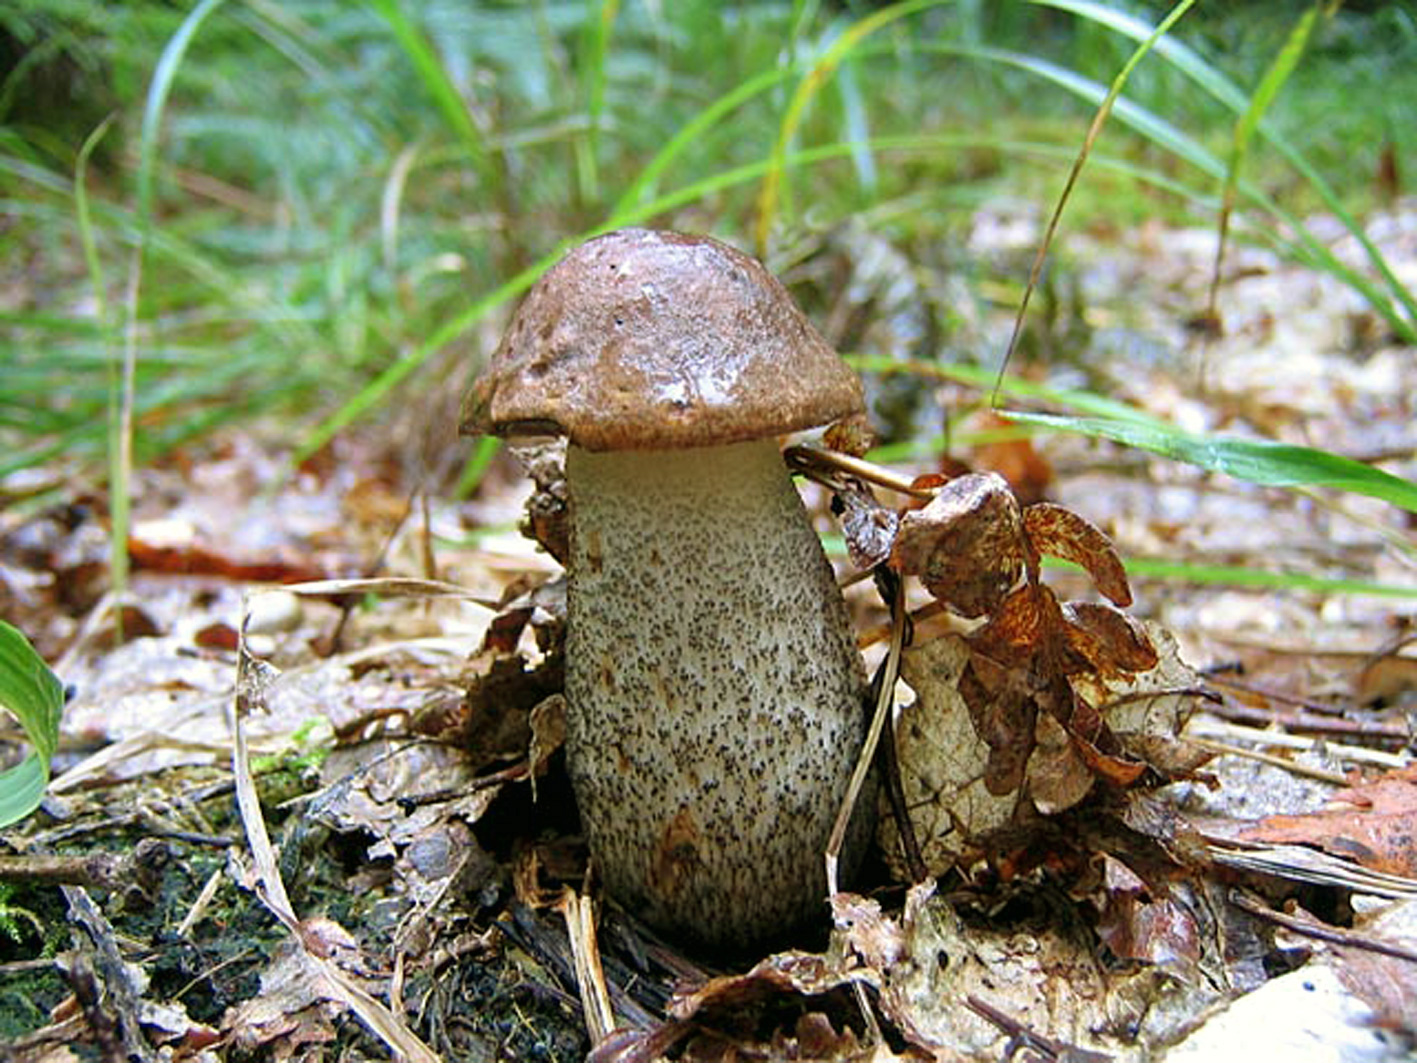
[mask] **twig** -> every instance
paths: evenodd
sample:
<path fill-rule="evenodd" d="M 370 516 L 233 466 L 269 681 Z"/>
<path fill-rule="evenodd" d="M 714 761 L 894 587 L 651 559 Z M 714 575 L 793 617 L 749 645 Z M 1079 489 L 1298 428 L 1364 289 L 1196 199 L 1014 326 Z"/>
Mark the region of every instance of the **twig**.
<path fill-rule="evenodd" d="M 120 887 L 124 880 L 126 866 L 130 861 L 111 853 L 99 852 L 81 856 L 41 855 L 0 855 L 0 881 L 23 881 L 54 885 L 61 884 L 96 889 L 108 892 Z"/>
<path fill-rule="evenodd" d="M 1228 897 L 1230 903 L 1253 915 L 1300 934 L 1338 945 L 1366 950 L 1417 964 L 1417 951 L 1391 941 L 1322 923 L 1317 920 L 1279 912 L 1233 888 Z"/>
<path fill-rule="evenodd" d="M 1264 729 L 1254 728 L 1222 720 L 1197 717 L 1190 722 L 1185 738 L 1208 737 L 1219 740 L 1224 739 L 1302 751 L 1321 751 L 1337 759 L 1362 764 L 1369 764 L 1392 769 L 1402 769 L 1413 763 L 1412 758 L 1365 747 L 1349 745 Z"/>
<path fill-rule="evenodd" d="M 1312 715 L 1305 713 L 1283 714 L 1232 703 L 1228 699 L 1225 704 L 1212 706 L 1209 711 L 1224 718 L 1243 722 L 1283 726 L 1291 730 L 1322 734 L 1333 734 L 1383 739 L 1405 744 L 1408 738 L 1407 730 L 1402 725 L 1372 723 Z"/>
<path fill-rule="evenodd" d="M 1217 685 L 1260 697 L 1283 704 L 1308 710 L 1323 716 L 1336 716 L 1348 710 L 1352 707 L 1314 701 L 1255 684 L 1245 682 L 1221 672 L 1209 674 L 1207 679 Z"/>
<path fill-rule="evenodd" d="M 811 447 L 796 445 L 784 450 L 784 459 L 792 469 L 833 490 L 839 486 L 832 478 L 833 472 L 840 472 L 918 499 L 929 500 L 937 493 L 934 489 L 913 487 L 913 481 L 890 469 L 840 452 Z"/>
<path fill-rule="evenodd" d="M 426 1046 L 392 1011 L 357 984 L 309 938 L 294 911 L 280 875 L 276 854 L 268 832 L 251 772 L 243 720 L 253 708 L 264 707 L 266 689 L 276 672 L 252 656 L 245 646 L 244 626 L 239 636 L 237 672 L 234 695 L 230 702 L 229 721 L 233 737 L 232 762 L 238 808 L 255 866 L 258 897 L 301 946 L 307 962 L 315 967 L 328 983 L 333 998 L 348 1007 L 373 1032 L 410 1063 L 440 1063 L 440 1057 Z"/>
<path fill-rule="evenodd" d="M 593 905 L 589 898 L 566 887 L 557 906 L 565 921 L 571 948 L 576 980 L 592 1048 L 598 1047 L 617 1026 L 601 964 L 596 932 Z"/>
<path fill-rule="evenodd" d="M 878 766 L 884 777 L 888 798 L 908 871 L 912 882 L 917 884 L 928 878 L 928 871 L 913 828 L 902 782 L 894 730 L 894 711 L 885 713 L 882 728 L 882 740 L 877 750 Z M 875 704 L 880 704 L 882 687 L 889 662 L 888 658 L 880 663 L 872 684 L 872 699 Z M 891 581 L 893 600 L 901 580 L 892 573 L 880 577 Z M 901 645 L 910 643 L 909 616 L 900 616 L 899 620 L 907 629 Z M 877 569 L 884 573 L 888 570 Z"/>
<path fill-rule="evenodd" d="M 896 580 L 891 607 L 894 626 L 889 654 L 883 664 L 873 718 L 865 741 L 830 835 L 825 855 L 829 896 L 839 892 L 837 871 L 840 853 L 855 806 L 875 756 L 887 716 L 893 711 L 894 693 L 905 633 L 903 581 Z"/>
<path fill-rule="evenodd" d="M 186 937 L 201 919 L 205 913 L 225 877 L 225 870 L 219 869 L 211 874 L 186 915 L 179 925 L 176 932 L 179 937 Z"/>
<path fill-rule="evenodd" d="M 1027 1048 L 1059 1063 L 1110 1063 L 1112 1057 L 1106 1054 L 1068 1045 L 1028 1029 L 1022 1023 L 973 994 L 966 997 L 966 1006 L 1009 1036 L 1009 1046 L 1004 1057 L 1010 1059 L 1022 1048 Z"/>
<path fill-rule="evenodd" d="M 89 948 L 76 953 L 69 969 L 70 981 L 105 1055 L 118 1063 L 152 1061 L 155 1057 L 138 1021 L 141 993 L 135 972 L 123 959 L 111 924 L 83 887 L 65 885 L 61 887 L 73 921 L 86 937 Z"/>
<path fill-rule="evenodd" d="M 1186 741 L 1201 748 L 1209 750 L 1218 754 L 1239 756 L 1286 770 L 1294 774 L 1338 786 L 1348 786 L 1349 780 L 1340 774 L 1297 763 L 1287 758 L 1248 749 L 1201 737 L 1186 736 Z"/>

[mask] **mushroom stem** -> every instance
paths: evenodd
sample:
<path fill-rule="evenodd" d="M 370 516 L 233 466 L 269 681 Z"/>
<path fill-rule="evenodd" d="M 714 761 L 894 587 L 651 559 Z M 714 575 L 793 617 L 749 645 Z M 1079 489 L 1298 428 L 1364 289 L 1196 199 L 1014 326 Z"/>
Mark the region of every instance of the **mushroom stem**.
<path fill-rule="evenodd" d="M 823 909 L 826 887 L 823 854 L 865 734 L 863 668 L 833 574 L 773 440 L 703 448 L 654 451 L 593 452 L 571 445 L 566 460 L 572 518 L 566 687 L 568 764 L 593 856 L 610 894 L 654 926 L 713 948 L 743 949 L 786 932 Z M 863 847 L 865 819 L 846 848 L 846 864 Z"/>

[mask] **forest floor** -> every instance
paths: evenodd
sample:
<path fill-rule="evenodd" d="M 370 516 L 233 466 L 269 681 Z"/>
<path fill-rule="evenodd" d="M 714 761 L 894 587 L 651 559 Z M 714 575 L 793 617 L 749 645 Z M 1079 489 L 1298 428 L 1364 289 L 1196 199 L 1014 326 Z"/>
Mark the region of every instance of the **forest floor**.
<path fill-rule="evenodd" d="M 9 503 L 44 488 L 54 503 L 0 511 L 0 613 L 28 634 L 71 691 L 50 795 L 37 813 L 6 833 L 8 869 L 0 878 L 0 1041 L 17 1060 L 424 1058 L 578 1059 L 591 1050 L 580 900 L 585 858 L 554 729 L 531 711 L 559 690 L 554 596 L 506 609 L 560 568 L 515 528 L 528 487 L 514 462 L 499 457 L 470 502 L 421 494 L 401 474 L 395 430 L 350 431 L 293 472 L 280 425 L 218 434 L 137 472 L 132 581 L 121 604 L 109 597 L 104 500 L 69 469 L 33 470 L 0 486 Z M 1213 758 L 1196 770 L 1145 758 L 1147 787 L 1119 794 L 1091 778 L 1048 816 L 1009 804 L 1010 832 L 976 822 L 939 794 L 914 801 L 931 878 L 908 888 L 890 831 L 855 892 L 837 897 L 835 933 L 757 963 L 713 964 L 683 956 L 607 904 L 600 908 L 599 948 L 613 1026 L 598 1058 L 999 1058 L 1010 1043 L 1044 1059 L 1136 1058 L 1178 1041 L 1202 1055 L 1206 1019 L 1302 970 L 1308 1010 L 1286 1024 L 1249 1016 L 1224 1036 L 1281 1045 L 1311 1027 L 1333 1052 L 1292 1058 L 1399 1058 L 1417 1012 L 1417 783 L 1412 740 L 1417 703 L 1417 531 L 1411 514 L 1364 496 L 1258 487 L 1134 450 L 1063 434 L 998 441 L 977 387 L 914 378 L 913 432 L 950 428 L 952 467 L 1005 472 L 1024 502 L 1047 497 L 1105 531 L 1128 564 L 1133 616 L 1159 644 L 1169 631 L 1204 697 L 1184 701 L 1185 740 Z M 1417 481 L 1417 358 L 1340 282 L 1243 246 L 1230 250 L 1217 308 L 1221 330 L 1202 327 L 1215 234 L 1158 227 L 1072 236 L 1016 372 L 1098 392 L 1199 433 L 1255 434 L 1352 456 Z M 860 267 L 824 312 L 834 343 L 864 314 L 878 322 L 851 335 L 862 353 L 890 348 L 890 287 Z M 1006 207 L 979 212 L 970 251 L 1028 266 L 1039 219 Z M 1417 206 L 1373 216 L 1368 229 L 1408 287 L 1417 289 Z M 977 300 L 960 312 L 958 347 L 1002 351 L 1010 310 Z M 866 580 L 847 591 L 861 633 L 879 629 L 889 615 Z M 968 655 L 959 632 L 920 624 L 907 677 L 923 674 L 927 639 Z M 820 251 L 859 265 L 889 252 L 850 232 Z M 1092 596 L 1082 572 L 1047 568 L 1044 577 L 1061 600 Z M 822 491 L 806 492 L 829 542 L 840 540 Z M 954 282 L 918 271 L 910 283 L 942 295 Z M 908 475 L 939 470 L 940 457 L 897 462 Z M 902 742 L 931 730 L 902 708 Z M 934 769 L 906 757 L 907 789 Z M 316 584 L 362 577 L 430 582 Z M 961 701 L 935 688 L 928 711 Z"/>

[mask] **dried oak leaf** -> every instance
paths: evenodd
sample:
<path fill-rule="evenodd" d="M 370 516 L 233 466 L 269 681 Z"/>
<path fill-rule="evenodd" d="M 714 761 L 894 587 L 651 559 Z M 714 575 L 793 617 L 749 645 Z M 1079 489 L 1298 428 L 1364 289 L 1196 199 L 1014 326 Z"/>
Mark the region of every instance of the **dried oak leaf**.
<path fill-rule="evenodd" d="M 1026 562 L 1021 511 L 1005 480 L 996 474 L 970 474 L 948 481 L 925 507 L 903 514 L 890 559 L 891 566 L 904 575 L 918 575 L 929 592 L 966 618 L 977 618 L 992 612 L 1019 582 Z"/>
<path fill-rule="evenodd" d="M 1055 504 L 1043 502 L 1028 506 L 1023 511 L 1024 530 L 1034 548 L 1040 553 L 1074 562 L 1089 573 L 1101 593 L 1116 605 L 1125 607 L 1131 604 L 1132 597 L 1123 565 L 1110 541 L 1100 530 L 1076 513 Z"/>
<path fill-rule="evenodd" d="M 1076 703 L 1093 706 L 1118 747 L 1113 755 L 1102 754 L 1070 730 L 1082 726 L 1075 718 L 1068 729 L 1050 713 L 1038 713 L 1027 746 L 1021 787 L 998 794 L 986 784 L 998 754 L 980 734 L 965 693 L 990 667 L 961 635 L 945 636 L 904 650 L 901 676 L 916 694 L 916 701 L 901 708 L 896 729 L 897 750 L 906 804 L 929 872 L 939 875 L 960 860 L 987 850 L 992 836 L 1036 811 L 1052 815 L 1074 806 L 1089 793 L 1098 774 L 1114 770 L 1126 773 L 1148 768 L 1164 777 L 1190 777 L 1211 755 L 1178 736 L 1194 705 L 1195 674 L 1181 661 L 1174 639 L 1159 625 L 1143 622 L 1138 629 L 1158 655 L 1155 667 L 1139 673 L 1081 674 L 1068 678 Z M 905 876 L 904 865 L 897 866 L 899 844 L 891 816 L 882 816 L 881 842 L 894 871 Z"/>
<path fill-rule="evenodd" d="M 1099 936 L 1116 958 L 1166 966 L 1181 972 L 1192 972 L 1201 960 L 1201 930 L 1190 907 L 1173 899 L 1164 884 L 1155 890 L 1122 861 L 1104 852 L 1102 909 L 1096 928 Z"/>
<path fill-rule="evenodd" d="M 1327 809 L 1310 814 L 1269 816 L 1239 832 L 1242 840 L 1278 844 L 1293 843 L 1317 847 L 1337 856 L 1346 857 L 1369 869 L 1417 879 L 1417 764 L 1388 772 L 1374 780 L 1335 793 Z"/>
<path fill-rule="evenodd" d="M 866 485 L 858 480 L 843 477 L 843 484 L 833 493 L 831 508 L 840 521 L 852 564 L 861 569 L 871 568 L 889 558 L 897 533 L 900 518 L 895 512 L 882 505 Z"/>
<path fill-rule="evenodd" d="M 1195 672 L 1181 659 L 1179 647 L 1170 632 L 1157 622 L 1124 620 L 1151 651 L 1152 663 L 1144 669 L 1116 668 L 1109 672 L 1081 672 L 1070 676 L 1070 683 L 1079 700 L 1097 707 L 1118 744 L 1120 756 L 1144 764 L 1163 778 L 1189 778 L 1214 755 L 1179 736 L 1202 693 Z"/>

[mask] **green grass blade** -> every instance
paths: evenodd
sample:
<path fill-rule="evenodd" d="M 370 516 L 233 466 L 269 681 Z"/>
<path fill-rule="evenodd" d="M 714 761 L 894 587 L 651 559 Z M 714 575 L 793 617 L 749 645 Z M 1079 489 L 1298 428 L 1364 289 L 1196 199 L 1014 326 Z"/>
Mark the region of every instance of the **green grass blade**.
<path fill-rule="evenodd" d="M 384 18 L 444 120 L 462 143 L 473 166 L 490 191 L 497 190 L 496 173 L 490 162 L 484 139 L 451 78 L 427 37 L 404 11 L 398 0 L 372 0 L 372 6 Z"/>
<path fill-rule="evenodd" d="M 1345 208 L 1337 192 L 1291 142 L 1261 119 L 1256 124 L 1258 134 L 1291 166 L 1360 245 L 1371 266 L 1381 279 L 1386 292 L 1338 261 L 1300 219 L 1291 217 L 1266 196 L 1249 196 L 1295 233 L 1303 249 L 1315 257 L 1317 265 L 1359 290 L 1404 341 L 1417 344 L 1417 295 L 1398 278 L 1388 262 L 1356 219 Z M 1243 115 L 1251 105 L 1243 90 L 1178 38 L 1168 37 L 1156 43 L 1156 53 L 1233 113 Z M 1030 0 L 1037 4 L 1068 12 L 1102 25 L 1135 40 L 1144 39 L 1154 31 L 1145 21 L 1093 0 Z M 1402 305 L 1403 313 L 1397 311 L 1392 300 Z"/>
<path fill-rule="evenodd" d="M 105 372 L 108 395 L 107 429 L 111 519 L 112 532 L 109 545 L 110 578 L 114 587 L 120 589 L 126 584 L 128 569 L 127 537 L 129 518 L 127 490 L 116 486 L 122 482 L 122 459 L 123 441 L 120 426 L 121 390 L 117 359 L 111 355 L 106 360 Z M 100 326 L 106 330 L 109 325 L 106 285 L 94 231 L 87 186 L 87 168 L 92 152 L 117 117 L 113 114 L 107 117 L 85 140 L 76 159 L 74 189 L 75 211 L 87 270 L 94 293 L 96 317 Z"/>
<path fill-rule="evenodd" d="M 49 762 L 56 748 L 64 698 L 62 684 L 20 631 L 0 620 L 0 706 L 16 718 L 33 748 L 33 752 L 20 764 L 0 774 L 0 828 L 10 825 L 27 815 L 38 806 L 49 780 Z"/>
<path fill-rule="evenodd" d="M 501 446 L 501 440 L 493 436 L 483 436 L 476 441 L 472 455 L 464 466 L 454 492 L 454 497 L 460 500 L 469 498 L 476 490 L 482 478 Z"/>
<path fill-rule="evenodd" d="M 1301 17 L 1263 77 L 1248 106 L 1237 122 L 1234 131 L 1232 151 L 1227 170 L 1218 222 L 1218 237 L 1209 290 L 1207 314 L 1213 320 L 1218 320 L 1216 308 L 1222 276 L 1230 221 L 1236 202 L 1239 175 L 1254 135 L 1261 120 L 1298 64 L 1311 36 L 1321 10 L 1318 4 Z"/>
<path fill-rule="evenodd" d="M 311 431 L 292 459 L 292 464 L 299 464 L 322 447 L 341 430 L 380 404 L 399 384 L 420 367 L 437 351 L 470 328 L 496 307 L 528 290 L 538 277 L 561 257 L 564 246 L 553 251 L 474 302 L 465 310 L 439 327 L 421 344 L 380 374 L 353 397 Z"/>
<path fill-rule="evenodd" d="M 1114 78 L 1096 111 L 1047 223 L 1044 234 L 1035 254 L 1028 281 L 1017 311 L 1003 361 L 1004 368 L 1008 366 L 1021 336 L 1032 294 L 1040 280 L 1049 249 L 1052 245 L 1064 211 L 1094 145 L 1133 71 L 1158 40 L 1190 9 L 1196 0 L 1179 0 L 1153 33 L 1139 44 Z"/>
<path fill-rule="evenodd" d="M 1223 565 L 1152 558 L 1126 557 L 1124 561 L 1128 577 L 1204 585 L 1212 585 L 1286 591 L 1304 591 L 1325 594 L 1341 594 L 1412 600 L 1417 598 L 1417 588 L 1341 577 L 1323 577 L 1304 572 L 1284 571 L 1275 572 L 1241 566 Z M 1052 566 L 1052 559 L 1045 559 L 1044 566 Z"/>
<path fill-rule="evenodd" d="M 802 64 L 796 63 L 762 72 L 737 85 L 730 91 L 699 112 L 676 133 L 639 172 L 611 210 L 612 223 L 627 215 L 653 191 L 660 176 L 683 151 L 703 138 L 706 132 L 724 117 L 745 103 L 795 74 Z"/>
<path fill-rule="evenodd" d="M 523 294 L 569 247 L 609 229 L 634 224 L 703 199 L 720 191 L 761 179 L 771 163 L 766 159 L 715 173 L 637 204 L 622 202 L 604 224 L 572 238 L 473 303 L 432 332 L 425 341 L 389 367 L 311 431 L 293 459 L 297 464 L 324 446 L 334 435 L 378 406 L 389 394 L 444 346 L 453 341 L 502 304 Z M 874 152 L 931 152 L 971 146 L 985 146 L 1044 158 L 1067 160 L 1073 153 L 1054 144 L 1001 140 L 983 133 L 974 135 L 877 137 L 866 144 Z M 787 169 L 850 157 L 856 145 L 836 143 L 791 153 L 781 162 Z M 1144 171 L 1127 162 L 1096 157 L 1093 162 L 1181 195 L 1195 195 L 1163 175 Z M 1019 381 L 1017 393 L 1031 397 L 1048 397 L 1064 393 Z M 1121 403 L 1097 409 L 1108 416 L 1145 416 Z M 909 371 L 894 361 L 877 366 L 863 360 L 860 367 L 892 371 Z M 971 367 L 948 367 L 972 383 Z M 930 370 L 942 367 L 915 363 Z M 1073 404 L 1073 408 L 1088 409 L 1093 407 Z"/>
<path fill-rule="evenodd" d="M 117 118 L 115 113 L 105 118 L 87 137 L 81 147 L 76 160 L 74 184 L 74 196 L 76 215 L 86 267 L 95 297 L 96 316 L 101 328 L 106 328 L 108 311 L 105 279 L 98 251 L 87 186 L 88 163 L 94 150 Z"/>
<path fill-rule="evenodd" d="M 145 228 L 152 222 L 157 148 L 163 115 L 178 70 L 191 42 L 201 25 L 224 0 L 203 0 L 186 17 L 177 31 L 164 48 L 155 70 L 146 100 L 140 135 L 138 174 L 138 207 L 140 219 Z"/>
<path fill-rule="evenodd" d="M 1048 414 L 1000 411 L 1007 419 L 1111 440 L 1257 484 L 1286 487 L 1330 487 L 1378 498 L 1412 512 L 1417 512 L 1417 484 L 1352 459 L 1326 451 L 1265 440 L 1196 436 L 1165 425 L 1097 418 L 1068 417 Z"/>
<path fill-rule="evenodd" d="M 1144 412 L 1112 398 L 1087 391 L 1054 387 L 1012 375 L 1001 375 L 997 369 L 979 365 L 945 364 L 894 359 L 889 356 L 845 355 L 846 362 L 861 372 L 914 375 L 929 379 L 950 381 L 974 386 L 984 390 L 996 388 L 1000 394 L 1052 403 L 1105 419 L 1162 427 L 1165 423 Z"/>
<path fill-rule="evenodd" d="M 874 32 L 904 18 L 934 6 L 941 6 L 951 0 L 903 0 L 872 13 L 848 27 L 816 62 L 799 83 L 784 113 L 758 198 L 755 243 L 759 258 L 766 257 L 768 236 L 775 217 L 787 168 L 785 162 L 791 144 L 810 104 L 817 94 L 831 79 L 840 63 Z"/>
<path fill-rule="evenodd" d="M 584 46 L 585 93 L 588 123 L 584 136 L 576 140 L 576 154 L 580 194 L 582 203 L 591 204 L 599 202 L 599 168 L 600 136 L 604 115 L 610 37 L 619 7 L 619 0 L 587 0 L 590 8 L 584 31 L 586 39 Z"/>
<path fill-rule="evenodd" d="M 1240 179 L 1237 186 L 1249 201 L 1270 216 L 1292 235 L 1276 244 L 1289 257 L 1335 276 L 1360 293 L 1401 339 L 1417 344 L 1417 313 L 1410 320 L 1395 306 L 1394 297 L 1406 307 L 1413 297 L 1396 277 L 1361 227 L 1348 216 L 1334 197 L 1332 204 L 1335 213 L 1363 247 L 1386 285 L 1386 290 L 1344 262 L 1297 217 L 1282 208 L 1269 194 L 1251 183 Z M 1159 116 L 1122 97 L 1114 102 L 1113 113 L 1120 123 L 1219 182 L 1224 180 L 1227 168 L 1223 161 L 1193 138 Z M 1106 96 L 1105 87 L 1064 67 L 1036 57 L 988 47 L 964 50 L 967 54 L 1015 67 L 1048 80 L 1084 100 L 1098 106 Z"/>

